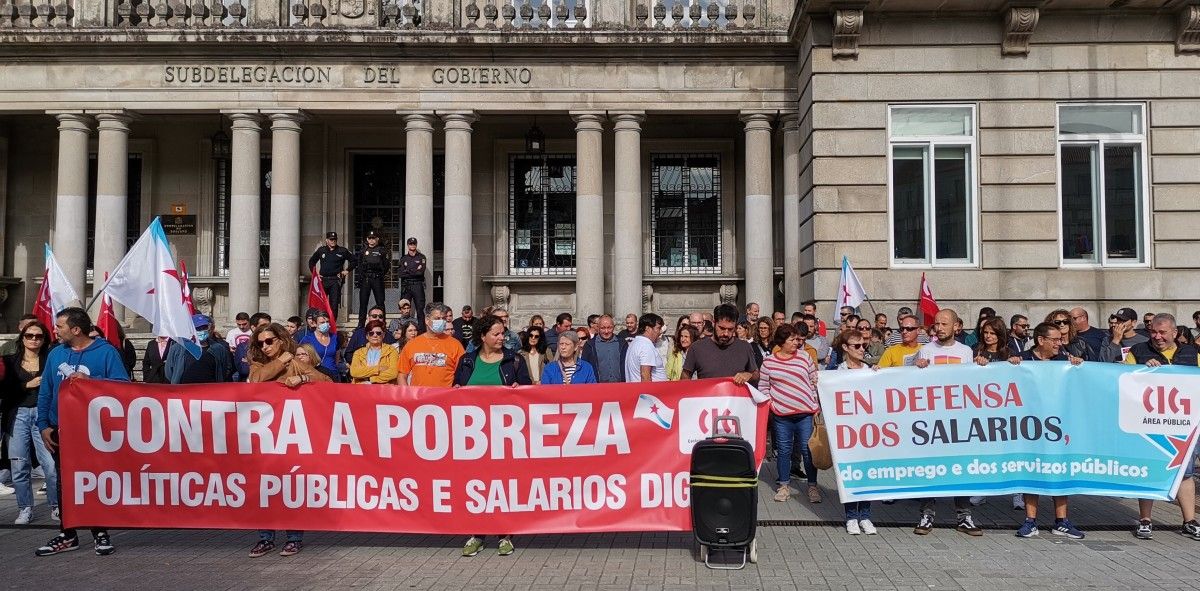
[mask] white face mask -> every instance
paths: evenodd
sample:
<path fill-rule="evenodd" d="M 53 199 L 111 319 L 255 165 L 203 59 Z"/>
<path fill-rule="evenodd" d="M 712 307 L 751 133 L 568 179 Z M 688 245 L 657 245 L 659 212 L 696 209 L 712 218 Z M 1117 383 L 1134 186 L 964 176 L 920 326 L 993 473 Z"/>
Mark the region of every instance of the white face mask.
<path fill-rule="evenodd" d="M 437 333 L 441 333 L 445 332 L 446 327 L 446 323 L 445 319 L 437 319 L 431 321 L 431 328 L 432 332 Z"/>
<path fill-rule="evenodd" d="M 318 324 L 317 330 L 322 333 L 328 333 L 330 329 L 330 324 L 327 322 Z"/>

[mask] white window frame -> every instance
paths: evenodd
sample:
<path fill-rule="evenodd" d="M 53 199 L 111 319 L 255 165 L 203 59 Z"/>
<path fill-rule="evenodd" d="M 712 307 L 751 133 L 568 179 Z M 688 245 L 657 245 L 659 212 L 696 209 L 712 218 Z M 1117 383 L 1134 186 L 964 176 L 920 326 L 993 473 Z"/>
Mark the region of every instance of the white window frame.
<path fill-rule="evenodd" d="M 1145 102 L 1060 102 L 1055 105 L 1056 157 L 1057 231 L 1057 250 L 1060 268 L 1150 268 L 1151 224 L 1149 189 L 1147 111 Z M 1105 187 L 1103 162 L 1104 148 L 1108 145 L 1126 145 L 1135 144 L 1139 146 L 1140 168 L 1140 195 L 1139 214 L 1141 221 L 1138 243 L 1141 255 L 1137 261 L 1118 258 L 1109 260 L 1105 234 L 1106 216 L 1103 200 Z M 1093 198 L 1094 226 L 1094 243 L 1097 254 L 1096 260 L 1067 259 L 1064 255 L 1063 216 L 1062 149 L 1064 145 L 1097 146 L 1097 181 Z M 1140 110 L 1141 132 L 1129 134 L 1121 133 L 1099 134 L 1062 134 L 1061 129 L 1061 114 L 1063 107 L 1136 107 Z"/>
<path fill-rule="evenodd" d="M 886 148 L 888 207 L 887 211 L 889 260 L 892 267 L 905 268 L 978 268 L 980 259 L 979 221 L 980 213 L 980 192 L 977 107 L 974 103 L 949 103 L 943 104 L 913 103 L 887 105 L 887 144 Z M 935 158 L 935 150 L 939 147 L 966 147 L 970 153 L 968 160 L 970 178 L 968 184 L 970 190 L 968 224 L 968 259 L 938 259 L 936 255 L 936 229 L 932 191 L 936 180 L 933 169 Z M 926 147 L 929 151 L 929 162 L 927 166 L 929 185 L 926 197 L 925 219 L 927 255 L 925 259 L 898 259 L 895 255 L 895 243 L 893 167 L 893 152 L 895 147 Z M 907 108 L 934 109 L 970 109 L 970 136 L 907 136 L 893 137 L 892 115 L 894 110 Z"/>

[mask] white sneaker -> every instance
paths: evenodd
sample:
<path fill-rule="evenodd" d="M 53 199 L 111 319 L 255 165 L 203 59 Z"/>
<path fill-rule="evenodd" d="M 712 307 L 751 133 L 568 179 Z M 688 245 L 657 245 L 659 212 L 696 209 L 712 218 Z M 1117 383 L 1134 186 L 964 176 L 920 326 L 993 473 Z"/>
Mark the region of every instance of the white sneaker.
<path fill-rule="evenodd" d="M 846 520 L 846 529 L 849 535 L 857 535 L 861 534 L 860 526 L 858 521 L 853 519 Z"/>
<path fill-rule="evenodd" d="M 1012 497 L 1012 506 L 1014 510 L 1025 510 L 1025 503 L 1023 498 L 1023 494 L 1014 494 Z"/>
<path fill-rule="evenodd" d="M 48 494 L 47 493 L 47 487 L 44 483 L 37 491 L 37 494 L 42 495 Z"/>
<path fill-rule="evenodd" d="M 9 486 L 0 483 L 0 495 L 7 495 L 15 493 L 15 489 Z"/>
<path fill-rule="evenodd" d="M 32 507 L 24 507 L 19 510 L 18 515 L 14 522 L 15 525 L 28 525 L 32 519 Z"/>
<path fill-rule="evenodd" d="M 986 498 L 982 496 L 973 496 L 969 498 L 970 505 L 975 506 L 980 506 L 986 502 Z"/>
<path fill-rule="evenodd" d="M 868 535 L 876 535 L 878 531 L 870 519 L 859 520 L 859 526 L 863 534 Z"/>
<path fill-rule="evenodd" d="M 61 509 L 58 507 L 54 507 L 51 511 L 51 517 L 53 521 L 57 522 L 61 522 Z"/>

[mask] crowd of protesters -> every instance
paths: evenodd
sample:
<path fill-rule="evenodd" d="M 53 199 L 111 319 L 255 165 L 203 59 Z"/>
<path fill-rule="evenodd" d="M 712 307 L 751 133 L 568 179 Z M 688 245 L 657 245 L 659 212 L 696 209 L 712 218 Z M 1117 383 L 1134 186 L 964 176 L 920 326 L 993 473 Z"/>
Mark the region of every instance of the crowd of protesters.
<path fill-rule="evenodd" d="M 398 301 L 398 317 L 389 320 L 383 306 L 373 305 L 349 334 L 338 334 L 326 312 L 314 309 L 280 323 L 266 313 L 237 313 L 234 326 L 221 335 L 210 317 L 197 313 L 192 319 L 202 351 L 198 359 L 168 338 L 149 340 L 142 357 L 141 380 L 151 383 L 279 382 L 296 389 L 314 381 L 442 387 L 476 386 L 557 385 L 722 378 L 754 386 L 771 398 L 770 445 L 775 467 L 775 502 L 789 502 L 794 477 L 805 483 L 804 496 L 811 504 L 824 500 L 808 444 L 820 406 L 816 387 L 820 370 L 854 371 L 948 363 L 975 364 L 1057 361 L 1196 366 L 1200 341 L 1200 311 L 1193 315 L 1194 332 L 1167 314 L 1145 314 L 1140 320 L 1131 308 L 1119 308 L 1108 317 L 1108 331 L 1092 326 L 1087 312 L 1081 308 L 1055 310 L 1036 323 L 1020 313 L 1003 320 L 990 306 L 980 310 L 971 331 L 954 310 L 942 310 L 924 326 L 908 307 L 898 309 L 894 328 L 885 313 L 861 316 L 852 308 L 840 309 L 840 322 L 828 324 L 819 318 L 815 302 L 806 302 L 799 313 L 762 315 L 756 302 L 741 309 L 729 304 L 679 317 L 668 334 L 665 320 L 657 314 L 626 314 L 619 325 L 611 314 L 593 315 L 580 324 L 570 313 L 559 313 L 549 327 L 541 315 L 533 315 L 526 326 L 513 328 L 507 309 L 462 307 L 456 319 L 451 308 L 436 301 L 416 310 L 411 298 Z M 70 307 L 56 316 L 59 347 L 49 342 L 50 331 L 32 316 L 21 318 L 16 341 L 4 345 L 2 368 L 6 462 L 1 476 L 12 482 L 0 494 L 16 494 L 19 507 L 16 525 L 30 524 L 34 508 L 33 473 L 40 468 L 52 518 L 59 521 L 57 413 L 58 386 L 68 378 L 130 379 L 134 365 L 127 351 L 119 351 L 98 335 L 85 310 Z M 1195 520 L 1194 460 L 1178 492 L 1184 534 L 1200 541 L 1200 527 Z M 847 533 L 876 535 L 869 501 L 844 504 Z M 1013 508 L 1026 512 L 1017 536 L 1038 536 L 1038 496 L 1013 495 Z M 954 497 L 957 530 L 971 536 L 983 535 L 970 512 L 983 499 Z M 1054 534 L 1077 539 L 1085 536 L 1068 518 L 1068 497 L 1054 497 Z M 51 555 L 79 548 L 77 532 L 65 528 L 36 553 Z M 936 499 L 921 499 L 916 533 L 923 536 L 933 530 Z M 275 531 L 262 530 L 249 555 L 257 558 L 275 550 Z M 1152 538 L 1151 501 L 1141 501 L 1137 538 Z M 303 550 L 303 531 L 288 531 L 280 555 L 291 556 Z M 92 529 L 96 554 L 107 555 L 115 550 L 105 529 Z M 474 556 L 485 547 L 484 535 L 473 535 L 463 544 L 462 555 Z M 502 556 L 514 553 L 513 536 L 500 536 L 497 549 Z"/>

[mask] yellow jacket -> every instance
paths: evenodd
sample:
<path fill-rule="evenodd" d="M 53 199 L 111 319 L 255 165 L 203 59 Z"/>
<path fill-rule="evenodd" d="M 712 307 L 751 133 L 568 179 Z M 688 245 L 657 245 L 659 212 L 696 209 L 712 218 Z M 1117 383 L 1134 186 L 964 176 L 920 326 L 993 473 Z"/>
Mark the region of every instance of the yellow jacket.
<path fill-rule="evenodd" d="M 368 366 L 367 361 L 367 355 L 370 344 L 355 351 L 350 366 L 351 383 L 394 384 L 398 383 L 398 370 L 399 354 L 395 348 L 389 345 L 380 346 L 381 356 L 377 366 Z"/>

